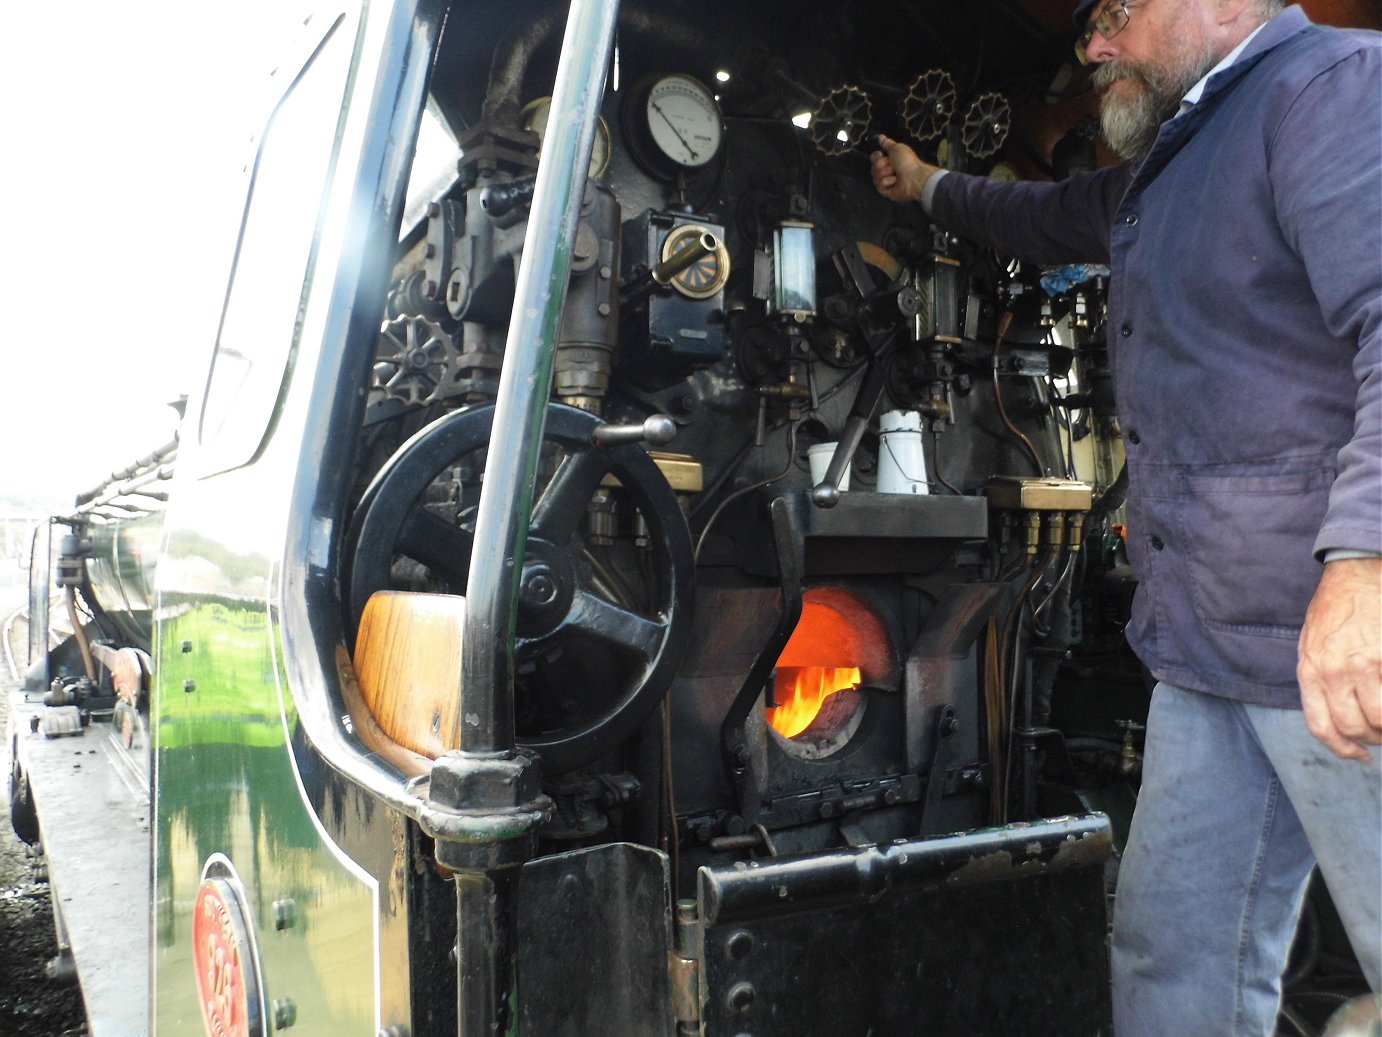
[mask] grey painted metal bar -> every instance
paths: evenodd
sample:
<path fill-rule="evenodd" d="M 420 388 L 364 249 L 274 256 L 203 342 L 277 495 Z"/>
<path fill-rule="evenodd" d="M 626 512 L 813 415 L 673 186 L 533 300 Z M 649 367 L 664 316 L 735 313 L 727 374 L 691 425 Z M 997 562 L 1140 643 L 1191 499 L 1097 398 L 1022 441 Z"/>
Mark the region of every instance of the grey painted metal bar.
<path fill-rule="evenodd" d="M 479 503 L 467 591 L 467 618 L 463 641 L 461 688 L 464 694 L 451 740 L 466 754 L 506 753 L 513 749 L 513 645 L 519 584 L 551 378 L 558 322 L 564 304 L 579 213 L 619 6 L 618 0 L 572 0 L 517 279 L 515 303 L 507 337 L 485 479 Z"/>

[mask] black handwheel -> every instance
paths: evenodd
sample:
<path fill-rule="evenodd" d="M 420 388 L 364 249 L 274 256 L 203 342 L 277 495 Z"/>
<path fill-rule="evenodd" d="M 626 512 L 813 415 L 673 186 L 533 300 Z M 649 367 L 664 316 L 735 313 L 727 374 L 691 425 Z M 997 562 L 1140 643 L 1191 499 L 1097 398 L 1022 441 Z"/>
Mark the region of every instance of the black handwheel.
<path fill-rule="evenodd" d="M 545 422 L 543 470 L 531 517 L 520 584 L 515 651 L 515 722 L 519 743 L 541 753 L 548 774 L 564 772 L 597 760 L 633 734 L 665 694 L 684 650 L 692 613 L 694 567 L 690 534 L 677 497 L 652 459 L 635 443 L 598 447 L 591 438 L 601 420 L 575 408 L 549 404 Z M 473 514 L 495 412 L 489 406 L 454 412 L 427 426 L 404 443 L 373 479 L 355 514 L 347 544 L 347 604 L 353 632 L 372 592 L 397 586 L 396 570 L 424 571 L 430 587 L 463 594 L 473 545 Z M 650 565 L 643 566 L 643 587 L 635 589 L 597 557 L 586 531 L 587 511 L 596 494 L 616 493 L 634 505 L 645 526 Z"/>

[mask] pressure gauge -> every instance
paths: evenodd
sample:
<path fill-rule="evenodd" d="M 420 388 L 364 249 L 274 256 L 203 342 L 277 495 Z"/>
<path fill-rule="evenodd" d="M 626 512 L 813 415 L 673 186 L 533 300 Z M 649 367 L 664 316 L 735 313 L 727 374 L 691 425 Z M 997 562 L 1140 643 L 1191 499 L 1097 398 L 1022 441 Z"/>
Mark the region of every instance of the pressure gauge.
<path fill-rule="evenodd" d="M 611 134 L 607 123 L 601 116 L 597 121 L 596 132 L 588 172 L 589 177 L 596 178 L 602 177 L 609 164 L 611 153 Z M 529 102 L 520 112 L 520 120 L 523 128 L 538 134 L 540 144 L 545 137 L 546 129 L 550 114 L 552 99 L 549 95 Z"/>
<path fill-rule="evenodd" d="M 655 175 L 666 177 L 697 171 L 712 163 L 723 145 L 724 122 L 713 93 L 707 86 L 689 75 L 671 74 L 654 79 L 635 91 L 626 110 L 626 126 L 631 151 L 645 168 Z"/>

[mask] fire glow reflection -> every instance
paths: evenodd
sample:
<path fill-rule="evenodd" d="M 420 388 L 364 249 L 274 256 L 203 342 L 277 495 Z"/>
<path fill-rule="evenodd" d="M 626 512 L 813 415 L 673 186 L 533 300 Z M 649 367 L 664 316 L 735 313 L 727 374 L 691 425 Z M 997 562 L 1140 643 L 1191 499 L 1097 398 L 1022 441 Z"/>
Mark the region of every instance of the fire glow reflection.
<path fill-rule="evenodd" d="M 779 667 L 774 681 L 774 699 L 778 705 L 765 711 L 768 720 L 772 727 L 785 737 L 794 737 L 807 729 L 819 714 L 828 697 L 840 691 L 856 689 L 861 682 L 862 676 L 859 667 L 804 666 L 800 667 Z"/>

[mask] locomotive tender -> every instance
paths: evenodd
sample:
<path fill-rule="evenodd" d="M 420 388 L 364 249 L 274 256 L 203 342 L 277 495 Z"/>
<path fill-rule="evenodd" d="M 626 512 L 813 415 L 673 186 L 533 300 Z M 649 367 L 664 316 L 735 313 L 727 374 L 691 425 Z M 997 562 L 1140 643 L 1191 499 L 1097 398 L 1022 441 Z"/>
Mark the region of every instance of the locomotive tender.
<path fill-rule="evenodd" d="M 1105 905 L 1137 776 L 1147 684 L 1120 637 L 1133 584 L 1118 534 L 1121 452 L 1103 342 L 1103 268 L 1032 269 L 948 235 L 873 193 L 865 158 L 880 131 L 971 173 L 1058 177 L 1098 163 L 1086 76 L 1072 63 L 1068 11 L 1037 2 L 794 3 L 398 0 L 329 6 L 313 17 L 261 134 L 210 372 L 189 400 L 177 440 L 84 496 L 61 518 L 55 580 L 76 632 L 50 653 L 41 637 L 13 731 L 15 828 L 45 842 L 83 980 L 94 1033 L 412 1035 L 1109 1034 Z M 47 546 L 35 553 L 34 623 L 47 612 Z M 76 753 L 95 784 L 75 794 L 66 775 Z M 106 771 L 126 781 L 119 803 L 98 785 Z"/>

